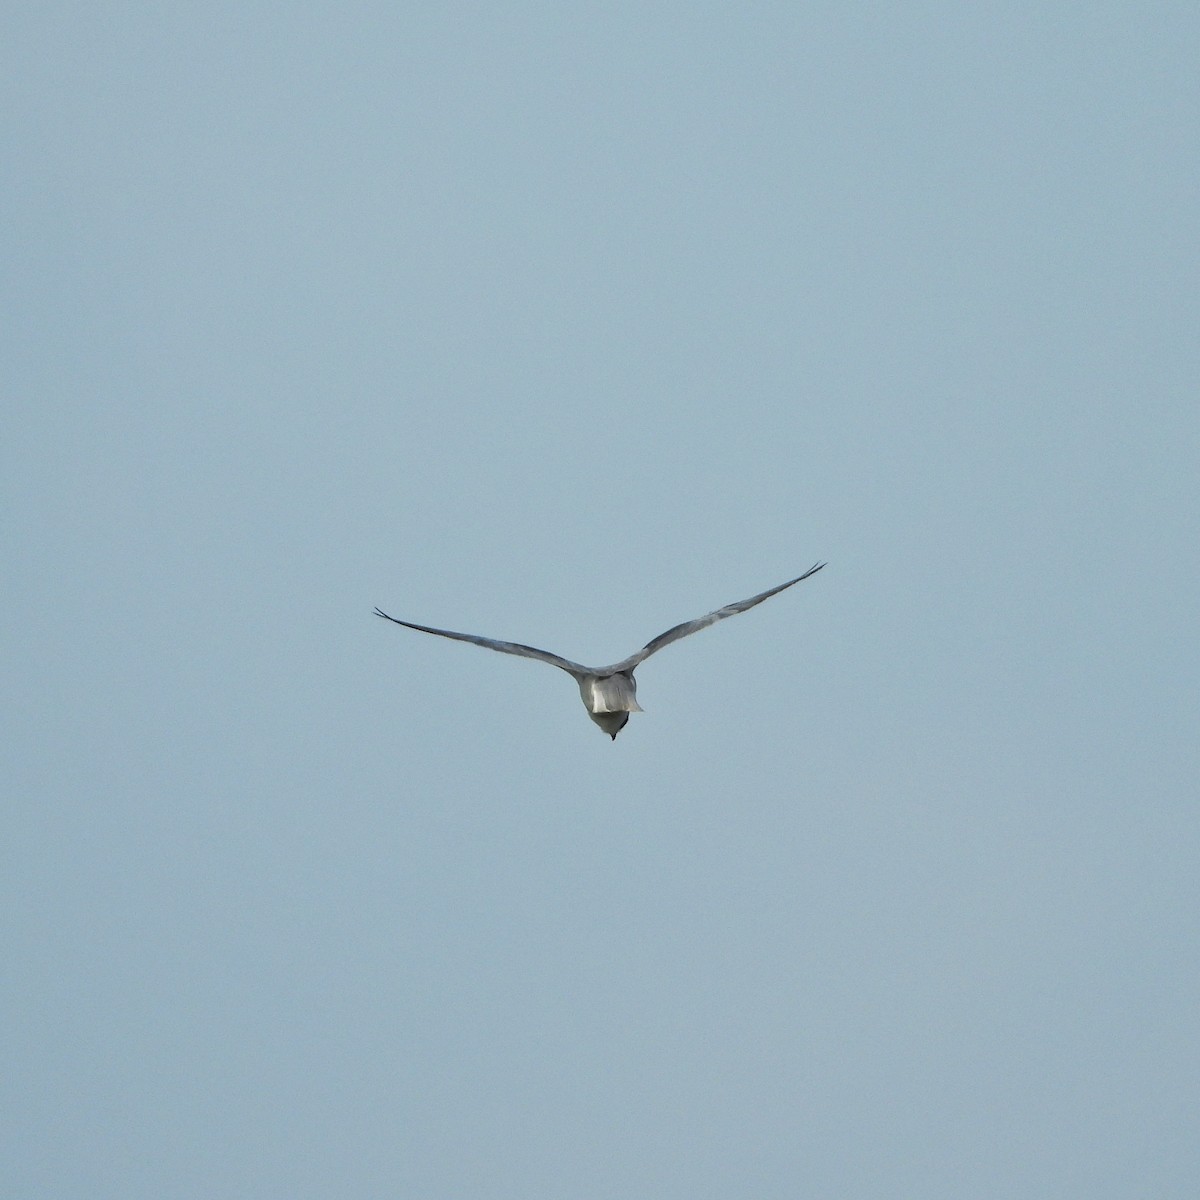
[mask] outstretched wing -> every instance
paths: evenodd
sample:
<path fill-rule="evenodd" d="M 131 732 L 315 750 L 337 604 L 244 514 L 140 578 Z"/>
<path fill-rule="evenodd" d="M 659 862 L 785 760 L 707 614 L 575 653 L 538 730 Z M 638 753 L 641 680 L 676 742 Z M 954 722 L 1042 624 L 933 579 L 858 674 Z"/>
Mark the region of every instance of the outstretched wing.
<path fill-rule="evenodd" d="M 496 640 L 476 635 L 454 632 L 420 625 L 400 620 L 390 616 L 376 607 L 375 614 L 404 627 L 454 640 L 458 640 L 474 644 L 500 652 L 545 662 L 560 668 L 575 676 L 589 673 L 587 668 L 547 651 L 522 644 Z"/>
<path fill-rule="evenodd" d="M 606 670 L 615 671 L 626 671 L 631 670 L 651 655 L 668 645 L 703 629 L 723 619 L 743 612 L 816 573 L 826 564 L 818 563 L 800 576 L 747 599 L 727 605 L 696 619 L 678 625 L 657 636 L 635 654 Z"/>

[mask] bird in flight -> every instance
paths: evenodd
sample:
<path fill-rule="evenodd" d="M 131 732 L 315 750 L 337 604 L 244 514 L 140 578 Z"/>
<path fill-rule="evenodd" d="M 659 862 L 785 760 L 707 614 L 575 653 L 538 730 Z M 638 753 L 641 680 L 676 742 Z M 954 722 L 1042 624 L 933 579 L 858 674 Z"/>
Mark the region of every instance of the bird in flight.
<path fill-rule="evenodd" d="M 826 564 L 818 563 L 800 576 L 744 600 L 726 605 L 698 618 L 675 626 L 654 638 L 634 654 L 609 666 L 593 668 L 568 660 L 553 653 L 526 645 L 430 627 L 400 620 L 376 608 L 375 615 L 410 629 L 447 638 L 471 643 L 500 652 L 541 661 L 563 669 L 576 680 L 585 706 L 591 719 L 614 740 L 627 723 L 630 713 L 643 711 L 636 701 L 636 683 L 633 671 L 648 657 L 666 646 L 730 616 L 744 612 L 773 596 L 812 576 Z"/>

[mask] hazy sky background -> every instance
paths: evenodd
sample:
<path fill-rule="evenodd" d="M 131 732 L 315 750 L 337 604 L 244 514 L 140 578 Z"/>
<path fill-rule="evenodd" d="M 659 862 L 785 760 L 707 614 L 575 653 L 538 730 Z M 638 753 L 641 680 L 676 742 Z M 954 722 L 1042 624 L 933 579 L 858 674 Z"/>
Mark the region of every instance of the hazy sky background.
<path fill-rule="evenodd" d="M 0 38 L 3 145 L 4 831 L 2 835 L 4 1190 L 20 1199 L 629 1198 L 1194 1198 L 1200 1173 L 1200 779 L 1198 610 L 1200 13 L 1186 3 L 639 4 L 46 3 L 12 8 Z M 831 565 L 804 585 L 655 656 L 638 674 L 644 711 L 613 743 L 589 722 L 570 678 L 553 669 L 384 625 L 370 611 L 532 643 L 584 661 L 618 659 L 670 625 L 792 577 L 820 558 Z"/>

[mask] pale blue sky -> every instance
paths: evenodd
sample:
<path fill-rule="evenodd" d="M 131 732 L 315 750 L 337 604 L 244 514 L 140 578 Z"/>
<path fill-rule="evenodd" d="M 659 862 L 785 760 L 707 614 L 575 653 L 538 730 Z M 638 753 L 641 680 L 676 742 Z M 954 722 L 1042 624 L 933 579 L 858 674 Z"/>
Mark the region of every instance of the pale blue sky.
<path fill-rule="evenodd" d="M 11 1195 L 38 1200 L 381 1197 L 611 1200 L 1190 1197 L 1200 1176 L 1200 848 L 1197 635 L 1199 14 L 1187 3 L 414 5 L 64 4 L 50 0 L 4 18 L 3 72 L 5 630 L 3 1156 Z M 371 609 L 610 662 L 674 623 L 782 581 L 824 558 L 814 580 L 655 657 L 638 672 L 643 713 L 612 743 L 588 721 L 569 678 L 547 667 L 385 626 Z"/>

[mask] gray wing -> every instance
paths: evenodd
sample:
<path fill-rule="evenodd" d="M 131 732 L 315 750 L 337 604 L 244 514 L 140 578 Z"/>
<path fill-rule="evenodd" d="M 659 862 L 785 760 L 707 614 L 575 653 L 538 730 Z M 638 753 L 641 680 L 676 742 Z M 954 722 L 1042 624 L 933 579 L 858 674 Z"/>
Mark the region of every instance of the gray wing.
<path fill-rule="evenodd" d="M 743 612 L 816 573 L 827 564 L 818 563 L 800 576 L 747 599 L 727 605 L 696 619 L 679 624 L 654 638 L 639 651 L 607 670 L 627 671 L 635 667 L 651 655 L 668 645 L 703 629 L 723 619 Z"/>
<path fill-rule="evenodd" d="M 560 668 L 575 676 L 589 673 L 588 668 L 547 651 L 522 644 L 496 640 L 476 635 L 454 632 L 420 625 L 393 618 L 376 607 L 375 614 L 404 627 L 454 640 L 458 640 L 474 644 L 500 652 L 545 662 Z"/>

